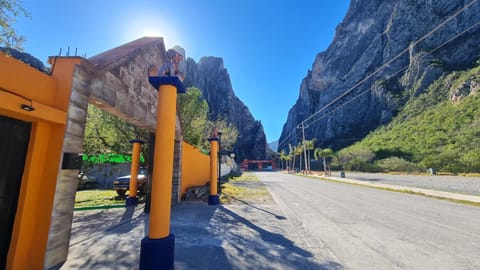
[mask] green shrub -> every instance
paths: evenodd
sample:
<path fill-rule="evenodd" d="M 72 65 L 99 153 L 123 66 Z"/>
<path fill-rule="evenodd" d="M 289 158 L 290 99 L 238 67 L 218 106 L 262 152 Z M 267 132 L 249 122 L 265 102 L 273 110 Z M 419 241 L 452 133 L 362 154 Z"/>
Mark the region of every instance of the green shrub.
<path fill-rule="evenodd" d="M 460 160 L 464 167 L 464 171 L 467 172 L 472 173 L 476 173 L 480 172 L 480 153 L 479 149 L 472 149 L 464 154 L 461 158 Z"/>
<path fill-rule="evenodd" d="M 410 99 L 389 124 L 381 127 L 371 133 L 360 142 L 340 151 L 338 164 L 350 168 L 366 168 L 371 161 L 368 154 L 373 152 L 376 168 L 384 170 L 399 170 L 403 171 L 416 170 L 422 171 L 426 168 L 433 168 L 439 171 L 454 173 L 480 172 L 480 120 L 480 95 L 471 89 L 471 93 L 459 102 L 452 103 L 450 99 L 451 92 L 468 80 L 480 83 L 480 66 L 466 71 L 458 71 L 443 75 L 436 81 L 420 96 Z"/>
<path fill-rule="evenodd" d="M 388 172 L 416 172 L 425 171 L 425 168 L 423 168 L 417 164 L 411 162 L 401 158 L 393 156 L 388 158 L 376 161 L 375 164 L 380 170 Z"/>
<path fill-rule="evenodd" d="M 344 164 L 344 166 L 345 170 L 354 171 L 373 172 L 377 172 L 380 170 L 375 165 L 359 158 L 355 158 Z"/>

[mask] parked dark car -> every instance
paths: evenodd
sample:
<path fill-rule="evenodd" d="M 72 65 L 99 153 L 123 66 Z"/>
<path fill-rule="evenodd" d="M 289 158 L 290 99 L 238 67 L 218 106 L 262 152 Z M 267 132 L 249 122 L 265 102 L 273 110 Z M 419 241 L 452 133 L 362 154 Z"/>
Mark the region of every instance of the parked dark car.
<path fill-rule="evenodd" d="M 97 188 L 98 184 L 95 178 L 88 177 L 86 173 L 82 171 L 78 175 L 77 190 L 92 189 L 93 189 Z"/>
<path fill-rule="evenodd" d="M 116 178 L 113 182 L 113 188 L 117 193 L 120 196 L 124 196 L 129 189 L 130 181 L 130 175 L 126 175 Z M 147 193 L 148 183 L 148 176 L 147 169 L 145 168 L 140 168 L 137 178 L 137 191 L 139 195 L 144 195 Z"/>

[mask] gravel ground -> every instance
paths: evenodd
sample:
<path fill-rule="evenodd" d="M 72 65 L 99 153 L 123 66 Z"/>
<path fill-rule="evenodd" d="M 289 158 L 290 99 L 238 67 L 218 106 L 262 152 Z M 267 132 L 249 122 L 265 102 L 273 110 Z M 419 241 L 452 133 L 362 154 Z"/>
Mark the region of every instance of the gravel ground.
<path fill-rule="evenodd" d="M 433 175 L 398 175 L 378 173 L 345 172 L 345 177 L 351 179 L 370 182 L 374 182 L 388 184 L 421 188 L 465 194 L 474 195 L 480 195 L 480 177 L 451 176 Z M 338 176 L 338 173 L 332 173 L 332 176 Z"/>

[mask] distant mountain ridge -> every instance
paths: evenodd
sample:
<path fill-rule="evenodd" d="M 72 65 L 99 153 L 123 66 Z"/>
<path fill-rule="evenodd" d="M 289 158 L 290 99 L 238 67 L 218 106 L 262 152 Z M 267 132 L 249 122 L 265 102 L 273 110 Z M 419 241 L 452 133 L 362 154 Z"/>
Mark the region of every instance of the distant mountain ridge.
<path fill-rule="evenodd" d="M 255 120 L 248 108 L 234 93 L 228 72 L 224 67 L 223 59 L 218 57 L 202 57 L 197 64 L 193 59 L 189 58 L 186 61 L 186 77 L 183 84 L 187 87 L 195 87 L 200 89 L 203 97 L 209 105 L 209 116 L 211 120 L 221 117 L 229 123 L 233 124 L 239 131 L 239 136 L 233 150 L 236 155 L 236 161 L 240 163 L 244 159 L 256 160 L 261 159 L 266 159 L 267 155 L 267 146 L 266 137 L 262 125 L 260 121 Z"/>
<path fill-rule="evenodd" d="M 272 151 L 277 152 L 278 146 L 278 140 L 271 142 L 268 144 L 269 147 Z"/>
<path fill-rule="evenodd" d="M 372 0 L 352 0 L 348 11 L 342 22 L 337 27 L 334 39 L 326 51 L 319 53 L 301 84 L 298 98 L 295 104 L 290 110 L 279 141 L 279 151 L 283 149 L 288 150 L 288 144 L 296 145 L 302 140 L 297 127 L 304 119 L 306 139 L 317 138 L 316 147 L 330 147 L 337 150 L 358 141 L 380 126 L 389 123 L 402 109 L 409 100 L 417 98 L 428 89 L 429 85 L 443 75 L 474 66 L 480 54 L 480 3 L 476 1 L 450 0 L 425 1 L 398 0 L 394 1 Z"/>

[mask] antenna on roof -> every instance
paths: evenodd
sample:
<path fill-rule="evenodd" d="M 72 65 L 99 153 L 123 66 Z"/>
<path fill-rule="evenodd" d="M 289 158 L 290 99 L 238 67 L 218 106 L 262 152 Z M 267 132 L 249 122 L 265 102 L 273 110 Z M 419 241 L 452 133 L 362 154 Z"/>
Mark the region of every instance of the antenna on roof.
<path fill-rule="evenodd" d="M 60 48 L 59 52 L 59 56 L 61 56 L 62 52 L 62 48 Z"/>

